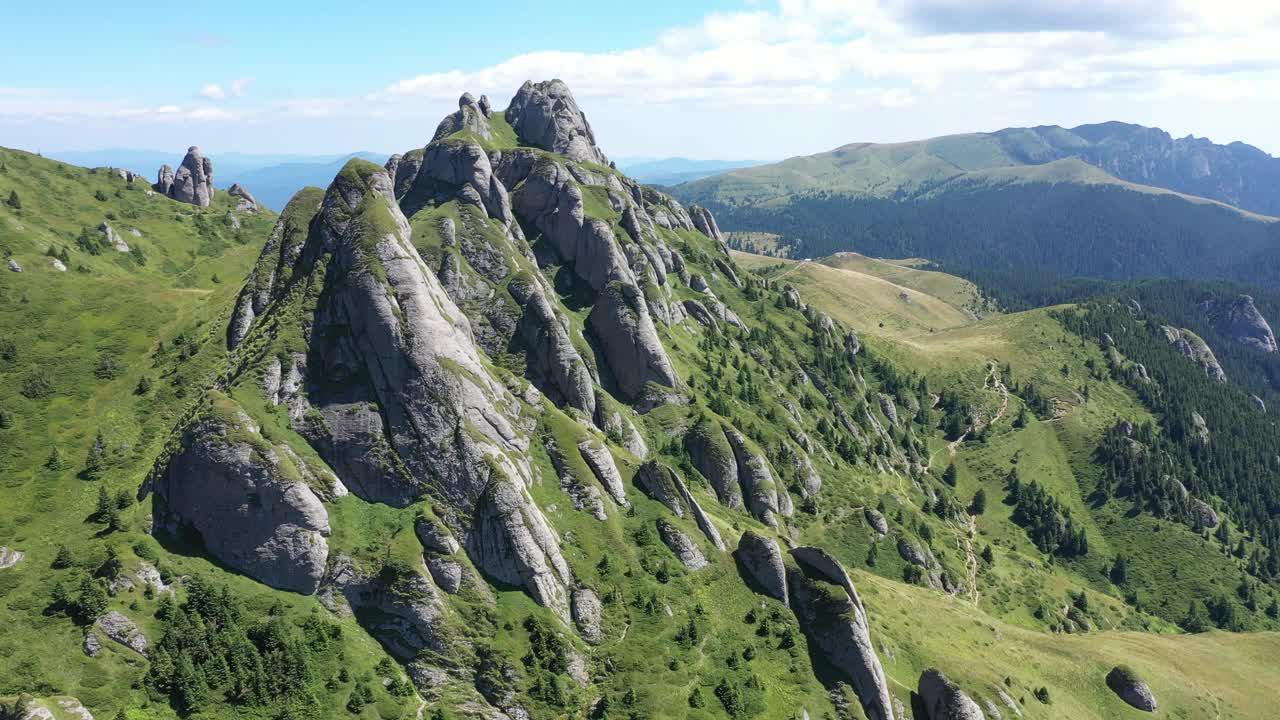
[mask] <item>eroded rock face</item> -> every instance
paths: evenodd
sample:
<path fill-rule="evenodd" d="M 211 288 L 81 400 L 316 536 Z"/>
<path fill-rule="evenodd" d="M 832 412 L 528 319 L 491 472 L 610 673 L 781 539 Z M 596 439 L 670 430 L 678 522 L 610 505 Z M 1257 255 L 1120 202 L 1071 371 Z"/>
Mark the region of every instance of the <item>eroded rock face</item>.
<path fill-rule="evenodd" d="M 634 481 L 642 490 L 669 509 L 678 517 L 692 517 L 699 528 L 718 550 L 725 551 L 725 546 L 717 529 L 689 491 L 683 480 L 674 470 L 656 461 L 645 462 L 637 471 Z"/>
<path fill-rule="evenodd" d="M 153 187 L 154 191 L 163 195 L 168 196 L 174 184 L 174 174 L 172 168 L 166 164 L 160 167 L 157 173 L 157 180 Z"/>
<path fill-rule="evenodd" d="M 197 146 L 191 146 L 179 167 L 170 179 L 166 171 L 168 166 L 163 166 L 155 189 L 178 201 L 202 207 L 208 207 L 211 203 L 215 192 L 213 184 L 213 167 L 211 159 L 202 156 Z"/>
<path fill-rule="evenodd" d="M 872 508 L 865 508 L 864 515 L 869 525 L 875 530 L 878 535 L 883 536 L 888 534 L 889 530 L 888 522 L 880 512 Z"/>
<path fill-rule="evenodd" d="M 763 456 L 755 452 L 743 436 L 732 428 L 725 428 L 725 436 L 734 454 L 743 496 L 747 507 L 752 515 L 767 525 L 777 526 L 776 514 L 789 515 L 789 498 L 784 502 L 779 496 L 787 491 L 778 487 L 768 463 Z"/>
<path fill-rule="evenodd" d="M 592 440 L 588 439 L 578 443 L 577 447 L 582 457 L 599 482 L 616 502 L 623 507 L 629 507 L 630 504 L 626 497 L 625 486 L 612 454 L 606 447 Z"/>
<path fill-rule="evenodd" d="M 135 623 L 128 617 L 117 611 L 110 611 L 98 618 L 95 622 L 95 627 L 110 639 L 133 650 L 138 653 L 145 656 L 149 655 L 149 644 L 148 640 Z M 89 645 L 86 641 L 86 650 Z"/>
<path fill-rule="evenodd" d="M 719 422 L 708 418 L 699 422 L 684 435 L 684 445 L 695 467 L 710 483 L 721 503 L 730 508 L 739 508 L 743 506 L 743 498 L 739 483 L 738 464 L 732 448 Z"/>
<path fill-rule="evenodd" d="M 507 285 L 512 296 L 525 307 L 518 327 L 525 344 L 529 371 L 535 382 L 556 405 L 575 407 L 590 416 L 595 412 L 595 391 L 592 374 L 572 341 L 568 320 L 557 312 L 539 283 L 535 280 L 514 279 Z"/>
<path fill-rule="evenodd" d="M 403 661 L 413 660 L 424 650 L 438 656 L 448 657 L 452 650 L 445 627 L 444 604 L 426 577 L 410 568 L 388 569 L 376 574 L 361 573 L 347 556 L 337 556 L 324 580 L 321 600 L 331 611 L 342 612 L 344 602 L 374 637 L 395 657 Z"/>
<path fill-rule="evenodd" d="M 482 573 L 499 582 L 524 588 L 538 602 L 554 611 L 567 623 L 570 619 L 569 588 L 572 584 L 572 575 L 559 550 L 558 538 L 525 490 L 508 480 L 494 480 L 477 505 L 472 528 L 467 537 L 466 547 L 473 562 Z"/>
<path fill-rule="evenodd" d="M 1255 306 L 1253 298 L 1248 295 L 1241 295 L 1230 301 L 1206 300 L 1200 304 L 1202 310 L 1214 323 L 1215 330 L 1219 333 L 1257 350 L 1268 353 L 1277 351 L 1277 341 L 1267 320 Z"/>
<path fill-rule="evenodd" d="M 175 535 L 196 531 L 206 551 L 230 567 L 272 587 L 307 594 L 314 593 L 324 573 L 328 552 L 329 521 L 325 507 L 306 482 L 304 471 L 283 446 L 274 446 L 263 438 L 247 415 L 227 399 L 213 401 L 222 406 L 189 425 L 180 437 L 180 446 L 153 481 L 155 521 Z"/>
<path fill-rule="evenodd" d="M 741 536 L 735 554 L 735 558 L 743 572 L 757 588 L 765 594 L 778 600 L 785 604 L 789 604 L 786 575 L 786 568 L 777 542 L 749 530 Z"/>
<path fill-rule="evenodd" d="M 601 627 L 603 608 L 601 601 L 595 592 L 589 588 L 576 589 L 572 596 L 572 614 L 574 622 L 584 640 L 591 644 L 599 644 L 603 638 L 603 632 Z"/>
<path fill-rule="evenodd" d="M 1110 671 L 1105 679 L 1107 686 L 1129 705 L 1137 709 L 1147 712 L 1154 712 L 1157 708 L 1157 701 L 1149 686 L 1131 669 L 1125 666 L 1117 666 Z"/>
<path fill-rule="evenodd" d="M 687 568 L 695 571 L 705 567 L 709 564 L 705 556 L 692 539 L 677 527 L 664 519 L 659 519 L 656 524 L 659 536 L 668 547 Z"/>
<path fill-rule="evenodd" d="M 922 673 L 918 685 L 918 693 L 927 709 L 929 720 L 984 720 L 984 715 L 980 707 L 964 693 L 939 670 L 931 668 Z"/>
<path fill-rule="evenodd" d="M 846 572 L 829 554 L 817 548 L 804 547 L 792 550 L 792 555 L 801 567 L 787 573 L 790 600 L 802 629 L 827 660 L 847 678 L 855 690 L 869 720 L 894 720 L 893 703 L 884 672 L 870 635 L 869 619 L 863 604 Z"/>
<path fill-rule="evenodd" d="M 433 142 L 444 138 L 457 132 L 469 131 L 486 140 L 491 139 L 491 130 L 488 121 L 489 112 L 487 98 L 481 96 L 484 103 L 483 108 L 470 93 L 464 93 L 459 99 L 459 109 L 454 113 L 445 117 L 438 126 L 433 137 Z"/>
<path fill-rule="evenodd" d="M 608 166 L 609 160 L 596 146 L 594 134 L 584 114 L 577 105 L 568 87 L 560 79 L 535 83 L 528 81 L 524 83 L 513 98 L 505 113 L 506 118 L 523 144 L 561 154 L 577 162 L 589 162 Z"/>
<path fill-rule="evenodd" d="M 641 293 L 635 286 L 620 282 L 611 282 L 601 293 L 587 319 L 587 324 L 598 341 L 620 392 L 629 399 L 640 398 L 648 381 L 673 388 L 679 386 L 679 379 L 665 351 L 650 318 L 648 308 Z"/>

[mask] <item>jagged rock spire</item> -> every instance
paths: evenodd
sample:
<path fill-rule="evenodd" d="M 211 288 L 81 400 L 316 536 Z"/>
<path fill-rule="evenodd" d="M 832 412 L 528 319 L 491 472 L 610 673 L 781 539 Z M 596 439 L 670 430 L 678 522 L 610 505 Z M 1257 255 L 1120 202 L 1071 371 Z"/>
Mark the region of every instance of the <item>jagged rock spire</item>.
<path fill-rule="evenodd" d="M 526 81 L 513 98 L 506 112 L 506 118 L 523 144 L 561 154 L 577 162 L 591 162 L 607 166 L 610 161 L 597 146 L 593 131 L 566 84 L 558 79 L 536 83 Z"/>
<path fill-rule="evenodd" d="M 214 195 L 212 160 L 202 156 L 198 146 L 191 146 L 176 172 L 172 171 L 168 165 L 161 165 L 154 190 L 173 199 L 200 207 L 208 207 L 212 202 Z"/>

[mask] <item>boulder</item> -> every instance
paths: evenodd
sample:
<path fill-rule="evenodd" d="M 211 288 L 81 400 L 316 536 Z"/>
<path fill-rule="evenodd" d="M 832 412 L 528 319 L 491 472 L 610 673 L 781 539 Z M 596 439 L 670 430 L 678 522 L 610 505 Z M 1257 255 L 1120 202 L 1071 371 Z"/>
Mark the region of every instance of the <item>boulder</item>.
<path fill-rule="evenodd" d="M 734 555 L 740 569 L 754 587 L 764 594 L 774 598 L 785 604 L 789 604 L 787 588 L 786 568 L 777 542 L 747 529 L 741 537 Z"/>
<path fill-rule="evenodd" d="M 127 243 L 106 221 L 99 225 L 98 230 L 103 236 L 104 242 L 119 252 L 126 253 L 130 251 L 130 247 Z"/>
<path fill-rule="evenodd" d="M 89 657 L 99 657 L 103 651 L 103 647 L 100 639 L 96 633 L 91 630 L 85 635 L 82 647 L 84 654 Z"/>
<path fill-rule="evenodd" d="M 604 288 L 587 318 L 587 325 L 599 343 L 605 360 L 622 395 L 630 400 L 640 397 L 647 383 L 652 382 L 672 388 L 679 387 L 679 378 L 658 336 L 642 294 L 635 286 L 615 281 Z"/>
<path fill-rule="evenodd" d="M 869 507 L 864 509 L 864 516 L 867 522 L 875 531 L 880 536 L 888 535 L 889 527 L 887 520 L 880 512 L 875 509 Z"/>
<path fill-rule="evenodd" d="M 855 690 L 868 720 L 894 720 L 892 696 L 889 692 L 887 680 L 870 635 L 869 619 L 861 600 L 843 567 L 828 554 L 816 548 L 795 548 L 791 553 L 801 567 L 787 572 L 790 603 L 813 648 L 817 648 L 831 665 L 848 679 Z"/>
<path fill-rule="evenodd" d="M 127 647 L 144 656 L 149 655 L 149 642 L 134 622 L 122 613 L 115 611 L 110 611 L 99 617 L 93 625 L 111 640 Z"/>
<path fill-rule="evenodd" d="M 505 113 L 506 119 L 516 133 L 520 143 L 563 155 L 576 162 L 589 162 L 607 166 L 609 161 L 596 145 L 595 136 L 584 114 L 578 107 L 567 85 L 558 79 L 534 83 L 527 80 L 512 99 Z"/>
<path fill-rule="evenodd" d="M 213 184 L 213 168 L 211 160 L 202 156 L 197 146 L 191 146 L 179 167 L 172 175 L 171 183 L 167 190 L 160 190 L 164 182 L 166 166 L 161 168 L 161 179 L 157 182 L 156 190 L 165 194 L 174 200 L 202 207 L 208 207 L 214 198 L 215 190 Z"/>
<path fill-rule="evenodd" d="M 928 720 L 985 720 L 981 707 L 964 693 L 939 670 L 931 668 L 923 671 L 918 684 L 918 693 L 928 713 Z"/>
<path fill-rule="evenodd" d="M 25 558 L 25 553 L 18 550 L 3 546 L 0 546 L 0 569 L 7 569 L 12 568 Z"/>
<path fill-rule="evenodd" d="M 1201 309 L 1214 324 L 1214 329 L 1220 334 L 1259 351 L 1269 353 L 1277 351 L 1277 341 L 1267 320 L 1255 306 L 1253 298 L 1248 295 L 1240 295 L 1231 300 L 1207 299 L 1200 304 Z"/>
<path fill-rule="evenodd" d="M 1157 708 L 1157 701 L 1149 686 L 1130 668 L 1126 666 L 1116 666 L 1108 673 L 1105 679 L 1107 686 L 1129 705 L 1139 710 L 1147 712 L 1154 712 Z"/>
<path fill-rule="evenodd" d="M 67 266 L 59 259 L 55 258 L 51 260 L 51 265 L 55 271 L 62 272 L 67 272 Z"/>
<path fill-rule="evenodd" d="M 682 531 L 670 522 L 660 518 L 657 522 L 657 528 L 660 538 L 677 557 L 681 563 L 691 570 L 695 571 L 705 567 L 709 564 L 705 556 L 693 541 Z"/>
<path fill-rule="evenodd" d="M 572 597 L 572 615 L 574 623 L 583 639 L 590 644 L 599 644 L 603 639 L 603 634 L 601 626 L 603 609 L 602 603 L 595 592 L 591 588 L 581 587 L 574 591 Z"/>
<path fill-rule="evenodd" d="M 324 506 L 309 485 L 306 466 L 287 450 L 266 440 L 251 420 L 231 399 L 216 397 L 211 410 L 188 425 L 180 437 L 178 447 L 164 467 L 152 477 L 153 511 L 157 524 L 177 536 L 195 532 L 207 552 L 226 565 L 272 587 L 307 594 L 315 592 L 324 573 L 328 552 L 329 520 Z"/>
<path fill-rule="evenodd" d="M 461 548 L 458 542 L 444 525 L 422 514 L 415 521 L 415 533 L 425 550 L 444 555 L 452 555 Z"/>
<path fill-rule="evenodd" d="M 242 186 L 237 183 L 231 186 L 228 191 L 229 195 L 237 200 L 237 205 L 235 210 L 239 212 L 256 213 L 260 207 L 259 204 L 250 192 Z"/>
<path fill-rule="evenodd" d="M 462 564 L 448 557 L 430 555 L 425 558 L 425 564 L 434 583 L 442 590 L 451 595 L 455 595 L 461 590 L 466 572 Z"/>
<path fill-rule="evenodd" d="M 689 299 L 683 301 L 683 305 L 688 315 L 704 326 L 713 329 L 718 329 L 718 320 L 704 305 L 696 300 Z"/>
<path fill-rule="evenodd" d="M 862 346 L 860 339 L 855 333 L 850 332 L 845 335 L 844 342 L 844 346 L 848 359 L 851 363 L 855 361 L 857 355 L 860 351 Z"/>
<path fill-rule="evenodd" d="M 1200 499 L 1193 499 L 1191 504 L 1194 523 L 1197 527 L 1214 529 L 1219 523 L 1219 516 L 1212 506 Z"/>

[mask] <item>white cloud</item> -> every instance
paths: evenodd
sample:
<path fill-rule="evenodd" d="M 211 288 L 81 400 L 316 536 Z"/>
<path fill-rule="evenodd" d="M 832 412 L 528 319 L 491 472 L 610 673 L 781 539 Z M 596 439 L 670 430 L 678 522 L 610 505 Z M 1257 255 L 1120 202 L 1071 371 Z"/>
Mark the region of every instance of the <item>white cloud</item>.
<path fill-rule="evenodd" d="M 202 87 L 199 93 L 202 97 L 213 100 L 220 100 L 225 99 L 226 93 L 220 85 L 216 84 L 209 84 Z"/>

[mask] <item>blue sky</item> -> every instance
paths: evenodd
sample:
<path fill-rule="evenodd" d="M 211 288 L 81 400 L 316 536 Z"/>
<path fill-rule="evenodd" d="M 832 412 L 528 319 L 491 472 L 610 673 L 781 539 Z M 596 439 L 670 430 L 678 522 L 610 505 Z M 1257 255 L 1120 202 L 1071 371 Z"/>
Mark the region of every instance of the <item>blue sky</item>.
<path fill-rule="evenodd" d="M 123 147 L 181 150 L 194 142 L 210 152 L 335 153 L 364 149 L 391 153 L 422 145 L 462 91 L 487 92 L 501 108 L 523 80 L 560 76 L 572 86 L 607 152 L 616 156 L 668 156 L 768 159 L 820 151 L 854 141 L 894 141 L 1016 125 L 1084 123 L 1120 119 L 1226 141 L 1241 140 L 1280 153 L 1280 52 L 1280 4 L 1249 0 L 1039 0 L 718 0 L 710 2 L 417 2 L 398 7 L 339 2 L 118 3 L 50 1 L 5 8 L 5 39 L 0 52 L 0 144 L 47 151 Z"/>

